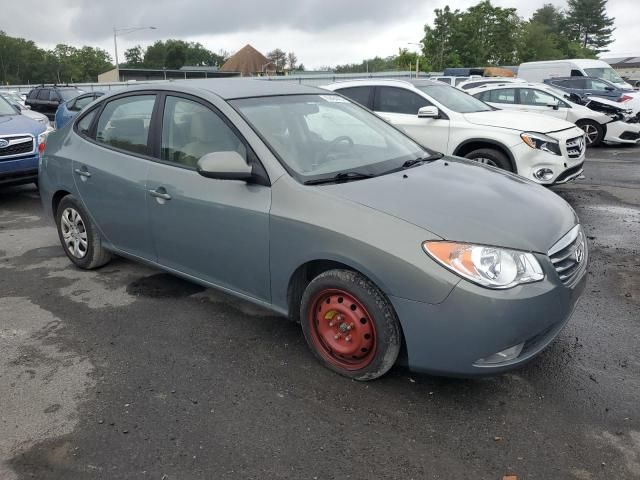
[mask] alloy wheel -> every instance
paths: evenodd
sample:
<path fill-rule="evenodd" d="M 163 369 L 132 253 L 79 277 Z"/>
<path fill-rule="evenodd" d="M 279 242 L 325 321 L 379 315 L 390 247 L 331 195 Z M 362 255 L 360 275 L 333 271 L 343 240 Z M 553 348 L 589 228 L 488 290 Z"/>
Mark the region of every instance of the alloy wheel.
<path fill-rule="evenodd" d="M 66 207 L 62 213 L 60 220 L 60 227 L 65 245 L 69 253 L 76 258 L 81 259 L 86 256 L 88 247 L 88 240 L 86 228 L 83 220 L 78 211 L 70 207 Z"/>
<path fill-rule="evenodd" d="M 595 126 L 594 126 L 590 124 L 587 124 L 581 127 L 584 131 L 585 131 L 587 143 L 589 145 L 593 144 L 596 140 L 598 136 L 598 131 Z"/>

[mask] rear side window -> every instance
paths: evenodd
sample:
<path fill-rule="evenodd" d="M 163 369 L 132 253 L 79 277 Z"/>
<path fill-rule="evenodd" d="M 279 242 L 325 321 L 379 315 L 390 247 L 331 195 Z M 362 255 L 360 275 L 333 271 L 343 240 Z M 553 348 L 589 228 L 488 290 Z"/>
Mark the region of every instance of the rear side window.
<path fill-rule="evenodd" d="M 77 130 L 81 135 L 86 136 L 90 136 L 90 130 L 92 122 L 95 117 L 98 110 L 94 109 L 86 115 L 78 122 L 77 126 Z"/>
<path fill-rule="evenodd" d="M 49 90 L 50 89 L 42 89 L 38 91 L 38 95 L 37 96 L 38 100 L 44 100 L 48 101 L 50 97 Z"/>
<path fill-rule="evenodd" d="M 94 96 L 86 96 L 88 97 L 79 98 L 75 100 L 72 104 L 70 108 L 70 110 L 75 111 L 79 111 L 94 100 Z"/>
<path fill-rule="evenodd" d="M 140 95 L 130 96 L 111 101 L 105 106 L 99 118 L 96 133 L 96 140 L 103 144 L 137 154 L 149 155 L 148 140 L 150 122 L 156 95 Z"/>
<path fill-rule="evenodd" d="M 375 110 L 382 112 L 417 115 L 419 109 L 425 106 L 432 106 L 429 102 L 418 94 L 404 89 L 393 87 L 383 87 L 377 88 L 377 104 Z"/>
<path fill-rule="evenodd" d="M 28 95 L 28 98 L 31 99 L 35 99 L 37 97 L 39 90 L 33 89 L 35 90 L 30 91 Z"/>
<path fill-rule="evenodd" d="M 371 101 L 371 94 L 374 87 L 364 86 L 358 87 L 352 87 L 336 90 L 337 92 L 366 107 L 370 109 L 372 108 Z"/>
<path fill-rule="evenodd" d="M 246 161 L 247 157 L 247 151 L 244 144 L 230 127 L 211 109 L 197 102 L 174 96 L 168 96 L 166 100 L 163 118 L 161 158 L 162 160 L 191 168 L 194 168 L 201 157 L 209 153 L 227 151 L 237 151 Z"/>
<path fill-rule="evenodd" d="M 516 91 L 512 87 L 507 89 L 499 89 L 483 92 L 479 98 L 484 101 L 491 103 L 512 104 L 516 104 Z"/>

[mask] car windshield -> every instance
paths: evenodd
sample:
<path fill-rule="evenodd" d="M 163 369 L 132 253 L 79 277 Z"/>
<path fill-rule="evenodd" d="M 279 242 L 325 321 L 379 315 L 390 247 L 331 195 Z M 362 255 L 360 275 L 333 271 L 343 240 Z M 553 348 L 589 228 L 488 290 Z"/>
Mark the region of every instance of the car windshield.
<path fill-rule="evenodd" d="M 586 68 L 584 69 L 588 76 L 598 78 L 609 81 L 616 84 L 624 84 L 624 80 L 617 74 L 613 68 Z"/>
<path fill-rule="evenodd" d="M 417 88 L 431 97 L 443 106 L 455 112 L 462 113 L 468 113 L 489 111 L 494 110 L 491 106 L 472 96 L 455 88 L 442 85 L 417 86 Z"/>
<path fill-rule="evenodd" d="M 65 89 L 63 90 L 58 90 L 59 93 L 64 101 L 68 101 L 85 92 L 75 89 Z"/>
<path fill-rule="evenodd" d="M 16 115 L 17 113 L 15 109 L 12 106 L 4 97 L 0 96 L 0 115 Z"/>
<path fill-rule="evenodd" d="M 342 173 L 357 174 L 376 176 L 401 168 L 404 162 L 427 156 L 431 153 L 367 110 L 338 95 L 329 94 L 295 95 L 239 99 L 230 102 L 243 116 L 279 157 L 288 169 L 301 181 L 313 181 L 332 178 Z"/>

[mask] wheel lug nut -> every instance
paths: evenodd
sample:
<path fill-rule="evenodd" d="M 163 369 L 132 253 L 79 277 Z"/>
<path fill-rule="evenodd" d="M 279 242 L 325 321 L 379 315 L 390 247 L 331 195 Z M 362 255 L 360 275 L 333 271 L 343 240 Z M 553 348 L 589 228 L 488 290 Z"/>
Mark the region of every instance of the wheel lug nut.
<path fill-rule="evenodd" d="M 341 334 L 336 334 L 335 336 L 334 334 L 334 339 L 337 340 L 341 338 Z"/>
<path fill-rule="evenodd" d="M 350 342 L 352 338 L 351 335 L 349 335 L 345 337 L 345 340 L 348 342 Z"/>
<path fill-rule="evenodd" d="M 334 322 L 332 321 L 330 321 L 329 324 L 330 327 L 333 327 L 334 326 Z"/>

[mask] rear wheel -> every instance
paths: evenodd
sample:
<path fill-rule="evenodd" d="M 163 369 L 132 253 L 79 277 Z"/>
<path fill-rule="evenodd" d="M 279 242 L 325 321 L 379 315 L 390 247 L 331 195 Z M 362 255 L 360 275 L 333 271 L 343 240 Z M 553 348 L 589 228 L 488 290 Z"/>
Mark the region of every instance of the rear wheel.
<path fill-rule="evenodd" d="M 604 128 L 597 122 L 593 120 L 580 120 L 576 122 L 576 125 L 584 131 L 586 135 L 586 143 L 588 147 L 594 147 L 599 146 L 602 142 L 604 135 Z"/>
<path fill-rule="evenodd" d="M 358 273 L 348 270 L 331 270 L 321 274 L 310 282 L 303 295 L 301 305 L 301 322 L 303 331 L 308 344 L 315 356 L 328 368 L 342 375 L 359 380 L 370 380 L 384 375 L 394 364 L 400 351 L 401 339 L 399 323 L 390 303 L 379 289 L 365 277 Z"/>
<path fill-rule="evenodd" d="M 511 164 L 507 156 L 498 150 L 490 148 L 484 148 L 480 149 L 474 150 L 465 155 L 465 158 L 508 171 L 513 171 Z"/>
<path fill-rule="evenodd" d="M 100 237 L 87 212 L 78 200 L 73 195 L 67 195 L 59 203 L 56 214 L 56 223 L 60 241 L 69 259 L 77 266 L 83 269 L 95 269 L 107 263 L 111 258 L 111 253 L 104 248 Z"/>

